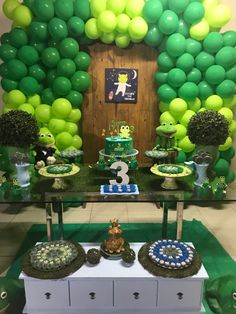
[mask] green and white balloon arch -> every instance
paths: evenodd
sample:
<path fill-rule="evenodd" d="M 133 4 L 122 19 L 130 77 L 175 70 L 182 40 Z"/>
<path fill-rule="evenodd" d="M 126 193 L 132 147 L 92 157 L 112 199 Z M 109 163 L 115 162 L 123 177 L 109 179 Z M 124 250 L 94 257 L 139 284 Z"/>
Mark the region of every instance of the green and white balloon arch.
<path fill-rule="evenodd" d="M 224 144 L 219 147 L 220 154 L 215 166 L 216 174 L 225 176 L 228 183 L 234 181 L 234 173 L 228 168 L 235 153 L 232 143 L 233 134 L 236 130 L 236 122 L 233 118 L 233 107 L 236 103 L 235 93 L 236 71 L 236 32 L 231 30 L 221 34 L 220 30 L 231 18 L 231 9 L 217 0 L 70 0 L 12 0 L 4 0 L 3 11 L 7 17 L 13 21 L 13 29 L 1 36 L 0 57 L 3 61 L 0 66 L 1 84 L 4 91 L 3 98 L 4 105 L 3 112 L 15 109 L 24 110 L 34 115 L 41 127 L 46 127 L 54 134 L 59 151 L 70 147 L 81 148 L 82 139 L 78 132 L 78 123 L 81 118 L 81 109 L 83 102 L 83 95 L 92 83 L 87 70 L 90 64 L 90 56 L 85 52 L 80 50 L 80 45 L 89 45 L 99 40 L 106 44 L 115 44 L 121 48 L 128 48 L 130 43 L 139 43 L 144 41 L 149 46 L 158 48 L 159 54 L 157 59 L 158 69 L 154 76 L 160 101 L 160 122 L 173 121 L 177 128 L 176 140 L 182 150 L 178 160 L 184 162 L 191 154 L 195 147 L 186 135 L 188 121 L 195 113 L 207 109 L 219 111 L 228 120 L 230 135 Z"/>

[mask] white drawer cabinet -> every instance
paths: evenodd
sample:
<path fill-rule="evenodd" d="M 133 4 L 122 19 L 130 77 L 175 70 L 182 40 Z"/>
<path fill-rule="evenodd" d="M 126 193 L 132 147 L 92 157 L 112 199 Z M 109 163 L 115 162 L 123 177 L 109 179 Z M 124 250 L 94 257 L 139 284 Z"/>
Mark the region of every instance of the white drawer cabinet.
<path fill-rule="evenodd" d="M 195 276 L 182 279 L 175 279 L 156 277 L 147 272 L 140 264 L 137 259 L 131 267 L 123 267 L 121 260 L 109 260 L 102 258 L 100 263 L 94 267 L 84 265 L 77 271 L 71 275 L 61 280 L 39 280 L 26 276 L 22 273 L 20 278 L 24 279 L 26 295 L 26 305 L 23 313 L 34 314 L 126 314 L 175 314 L 195 314 L 204 313 L 201 307 L 204 279 L 208 278 L 204 265 Z M 138 253 L 142 243 L 132 243 L 131 247 Z M 92 247 L 96 247 L 96 244 L 83 244 L 86 251 Z"/>

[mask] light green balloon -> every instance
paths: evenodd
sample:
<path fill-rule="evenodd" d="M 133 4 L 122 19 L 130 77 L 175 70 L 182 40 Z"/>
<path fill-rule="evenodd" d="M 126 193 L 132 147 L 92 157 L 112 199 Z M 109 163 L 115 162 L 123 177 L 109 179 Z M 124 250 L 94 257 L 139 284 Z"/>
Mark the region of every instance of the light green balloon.
<path fill-rule="evenodd" d="M 186 127 L 187 127 L 190 120 L 195 113 L 195 112 L 191 110 L 187 110 L 180 119 L 180 121 L 179 119 L 180 123 Z"/>
<path fill-rule="evenodd" d="M 117 20 L 116 31 L 120 33 L 124 34 L 128 31 L 128 27 L 130 22 L 130 19 L 128 15 L 123 13 L 124 14 L 121 14 L 117 16 Z"/>
<path fill-rule="evenodd" d="M 187 134 L 187 130 L 185 126 L 181 124 L 176 124 L 175 126 L 177 130 L 175 134 L 175 138 L 178 140 L 179 140 L 183 139 L 186 135 Z"/>
<path fill-rule="evenodd" d="M 90 7 L 92 15 L 92 16 L 97 18 L 99 15 L 101 13 L 106 10 L 106 0 L 91 0 L 90 3 Z"/>
<path fill-rule="evenodd" d="M 188 101 L 188 106 L 189 110 L 193 110 L 191 111 L 198 112 L 200 110 L 201 106 L 201 100 L 197 97 L 191 101 Z"/>
<path fill-rule="evenodd" d="M 127 2 L 125 10 L 126 14 L 131 18 L 138 17 L 136 16 L 141 16 L 144 5 L 144 0 L 127 0 Z"/>
<path fill-rule="evenodd" d="M 115 39 L 116 46 L 120 48 L 127 48 L 129 46 L 130 42 L 130 38 L 128 34 L 117 34 L 116 38 Z"/>
<path fill-rule="evenodd" d="M 160 124 L 164 122 L 173 122 L 171 123 L 176 124 L 176 121 L 172 114 L 168 111 L 164 112 L 160 115 Z"/>
<path fill-rule="evenodd" d="M 176 98 L 172 100 L 169 105 L 169 109 L 171 114 L 174 115 L 183 115 L 185 111 L 186 111 L 188 106 L 186 101 L 180 98 Z"/>
<path fill-rule="evenodd" d="M 115 14 L 111 11 L 107 10 L 99 14 L 97 21 L 97 27 L 99 28 L 101 32 L 109 33 L 113 31 L 114 31 L 115 27 L 116 27 L 116 23 L 117 23 Z"/>
<path fill-rule="evenodd" d="M 189 136 L 185 136 L 184 138 L 179 141 L 178 145 L 184 152 L 189 153 L 187 152 L 191 152 L 195 149 L 195 145 L 191 143 L 191 142 L 188 137 Z"/>
<path fill-rule="evenodd" d="M 115 34 L 116 36 L 115 32 L 110 32 L 112 33 L 103 33 L 101 37 L 100 38 L 101 41 L 106 44 L 111 44 L 115 39 Z"/>
<path fill-rule="evenodd" d="M 131 39 L 140 40 L 144 38 L 147 33 L 148 29 L 148 26 L 145 20 L 141 17 L 134 17 L 130 22 L 128 28 L 128 32 L 131 38 Z"/>
<path fill-rule="evenodd" d="M 78 135 L 74 135 L 73 137 L 72 144 L 75 148 L 79 149 L 81 148 L 83 143 L 81 137 Z"/>
<path fill-rule="evenodd" d="M 71 122 L 76 123 L 79 121 L 80 121 L 81 117 L 81 113 L 80 109 L 76 108 L 77 109 L 72 109 L 71 112 L 67 118 L 67 121 Z"/>
<path fill-rule="evenodd" d="M 114 0 L 107 0 L 106 6 L 107 10 L 108 10 L 112 11 L 115 15 L 119 15 L 119 14 L 123 13 L 123 12 L 125 9 L 126 4 L 126 0 L 118 0 L 120 1 Z"/>
<path fill-rule="evenodd" d="M 26 112 L 32 115 L 33 117 L 35 113 L 34 107 L 30 104 L 26 103 L 23 104 L 18 107 L 18 110 L 21 110 Z"/>
<path fill-rule="evenodd" d="M 190 28 L 190 37 L 191 37 L 196 40 L 200 41 L 204 39 L 205 39 L 209 32 L 210 28 L 208 23 L 206 19 L 204 18 L 199 22 L 197 23 L 192 25 Z"/>
<path fill-rule="evenodd" d="M 65 129 L 65 131 L 69 133 L 73 136 L 74 135 L 78 132 L 78 127 L 76 123 L 70 122 L 66 122 Z"/>
<path fill-rule="evenodd" d="M 57 118 L 65 119 L 66 118 L 69 116 L 72 110 L 72 108 L 71 104 L 67 99 L 63 98 L 57 98 L 52 104 L 52 114 Z"/>
<path fill-rule="evenodd" d="M 42 104 L 38 106 L 35 109 L 35 117 L 38 122 L 45 123 L 49 122 L 49 121 L 51 118 L 51 106 L 44 104 Z"/>
<path fill-rule="evenodd" d="M 85 33 L 88 38 L 93 39 L 97 39 L 101 36 L 102 32 L 101 31 L 97 26 L 97 20 L 95 18 L 91 18 L 86 22 L 85 27 Z"/>
<path fill-rule="evenodd" d="M 221 108 L 223 104 L 223 100 L 220 96 L 216 95 L 212 95 L 208 97 L 205 102 L 205 108 L 208 110 L 213 110 L 217 111 Z"/>
<path fill-rule="evenodd" d="M 222 4 L 218 4 L 220 5 L 214 6 L 210 9 L 212 10 L 208 10 L 207 13 L 207 20 L 210 26 L 214 28 L 220 28 L 229 22 L 230 18 L 231 20 L 232 13 L 231 8 L 226 5 Z"/>
<path fill-rule="evenodd" d="M 227 108 L 221 108 L 218 112 L 224 116 L 229 123 L 230 124 L 233 120 L 233 111 L 231 109 Z"/>
<path fill-rule="evenodd" d="M 225 151 L 229 149 L 232 145 L 233 141 L 232 143 L 232 139 L 231 137 L 227 137 L 227 138 L 224 144 L 220 145 L 219 147 L 219 151 Z"/>
<path fill-rule="evenodd" d="M 23 93 L 19 90 L 11 90 L 8 94 L 8 104 L 9 104 L 16 108 L 20 105 L 26 102 L 26 98 L 24 94 L 25 93 Z"/>
<path fill-rule="evenodd" d="M 71 134 L 67 132 L 64 131 L 64 132 L 59 133 L 56 137 L 56 146 L 61 150 L 65 149 L 70 146 L 72 145 L 75 146 L 71 143 L 73 142 L 73 138 Z"/>
<path fill-rule="evenodd" d="M 65 129 L 66 124 L 65 120 L 61 119 L 53 118 L 51 119 L 50 120 L 48 126 L 49 130 L 55 135 L 60 133 L 64 131 Z"/>

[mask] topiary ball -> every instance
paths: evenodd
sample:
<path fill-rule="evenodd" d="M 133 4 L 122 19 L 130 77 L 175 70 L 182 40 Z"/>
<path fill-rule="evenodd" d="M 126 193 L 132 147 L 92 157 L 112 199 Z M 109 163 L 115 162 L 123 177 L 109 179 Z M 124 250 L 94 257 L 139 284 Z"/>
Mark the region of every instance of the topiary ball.
<path fill-rule="evenodd" d="M 94 248 L 91 248 L 93 249 L 89 249 L 87 252 L 87 255 L 86 256 L 87 260 L 90 264 L 95 265 L 99 263 L 101 258 L 101 255 L 99 250 Z"/>
<path fill-rule="evenodd" d="M 128 249 L 124 251 L 121 256 L 123 261 L 124 262 L 130 264 L 134 262 L 136 255 L 133 249 Z"/>

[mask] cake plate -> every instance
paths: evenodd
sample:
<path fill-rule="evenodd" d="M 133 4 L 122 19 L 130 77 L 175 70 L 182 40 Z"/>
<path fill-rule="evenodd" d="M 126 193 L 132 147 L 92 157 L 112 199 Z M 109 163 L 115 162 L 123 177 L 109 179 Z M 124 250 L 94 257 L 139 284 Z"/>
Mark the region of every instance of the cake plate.
<path fill-rule="evenodd" d="M 123 154 L 120 155 L 108 154 L 105 153 L 105 149 L 103 149 L 99 151 L 99 155 L 104 157 L 108 157 L 111 158 L 109 157 L 122 158 L 123 156 Z M 137 155 L 138 155 L 139 151 L 137 149 L 133 149 L 132 151 L 133 152 L 129 154 L 125 154 L 125 157 L 133 157 Z"/>
<path fill-rule="evenodd" d="M 170 190 L 174 190 L 178 188 L 178 186 L 175 179 L 177 178 L 184 177 L 185 177 L 191 174 L 192 172 L 192 170 L 188 167 L 181 165 L 177 165 L 173 164 L 173 167 L 182 171 L 179 173 L 168 173 L 161 171 L 161 168 L 163 168 L 163 166 L 168 166 L 171 164 L 162 164 L 158 165 L 156 164 L 152 167 L 151 167 L 150 171 L 156 175 L 163 177 L 164 177 L 164 181 L 161 185 L 162 188 Z"/>
<path fill-rule="evenodd" d="M 80 170 L 80 168 L 74 164 L 68 164 L 73 167 L 72 168 L 70 172 L 64 173 L 53 174 L 47 172 L 48 167 L 51 167 L 52 165 L 44 167 L 40 169 L 39 170 L 39 174 L 45 177 L 52 178 L 54 178 L 54 182 L 52 186 L 53 189 L 57 190 L 66 189 L 67 185 L 65 181 L 64 180 L 65 177 L 68 177 L 77 174 Z M 64 165 L 68 165 L 66 164 L 61 164 Z M 54 166 L 58 165 L 60 164 L 57 164 Z"/>

